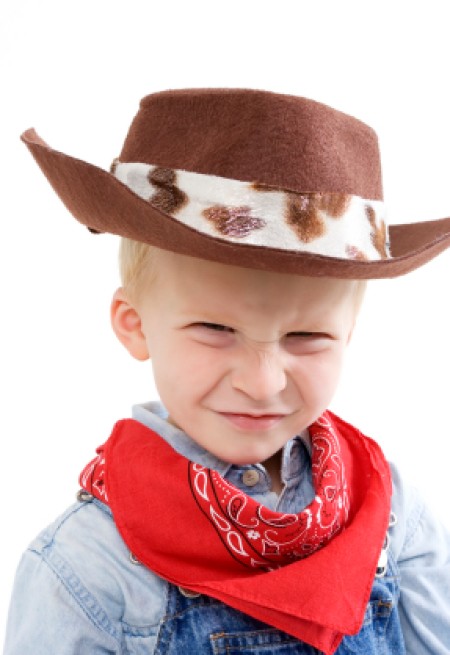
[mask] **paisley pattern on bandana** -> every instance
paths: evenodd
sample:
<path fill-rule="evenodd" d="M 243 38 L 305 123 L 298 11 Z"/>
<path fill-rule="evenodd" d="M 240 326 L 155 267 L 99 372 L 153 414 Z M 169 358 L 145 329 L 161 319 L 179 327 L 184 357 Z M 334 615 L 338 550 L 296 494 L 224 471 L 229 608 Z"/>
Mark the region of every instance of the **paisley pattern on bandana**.
<path fill-rule="evenodd" d="M 83 470 L 80 476 L 80 483 L 83 488 L 103 502 L 108 503 L 108 496 L 105 483 L 105 468 L 106 464 L 102 448 L 97 448 L 97 455 Z"/>
<path fill-rule="evenodd" d="M 312 475 L 316 495 L 311 504 L 298 514 L 284 514 L 273 511 L 258 503 L 239 489 L 230 484 L 216 472 L 193 462 L 189 463 L 189 475 L 191 490 L 200 509 L 211 522 L 220 538 L 232 557 L 248 567 L 270 570 L 308 556 L 326 544 L 330 539 L 344 528 L 348 518 L 349 504 L 344 465 L 340 453 L 339 440 L 326 416 L 322 416 L 309 429 L 312 441 Z"/>

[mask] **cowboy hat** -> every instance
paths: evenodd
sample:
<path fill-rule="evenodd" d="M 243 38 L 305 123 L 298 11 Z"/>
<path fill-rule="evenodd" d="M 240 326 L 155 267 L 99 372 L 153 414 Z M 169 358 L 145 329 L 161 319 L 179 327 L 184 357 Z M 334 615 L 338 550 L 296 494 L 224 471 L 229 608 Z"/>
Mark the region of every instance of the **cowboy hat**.
<path fill-rule="evenodd" d="M 31 128 L 21 136 L 52 186 L 71 213 L 93 232 L 113 233 L 179 253 L 245 267 L 306 275 L 364 279 L 393 277 L 412 271 L 450 246 L 450 219 L 387 226 L 383 199 L 378 139 L 373 129 L 355 118 L 311 99 L 253 89 L 212 89 L 172 89 L 144 97 L 130 128 L 121 153 L 109 172 L 50 148 Z"/>

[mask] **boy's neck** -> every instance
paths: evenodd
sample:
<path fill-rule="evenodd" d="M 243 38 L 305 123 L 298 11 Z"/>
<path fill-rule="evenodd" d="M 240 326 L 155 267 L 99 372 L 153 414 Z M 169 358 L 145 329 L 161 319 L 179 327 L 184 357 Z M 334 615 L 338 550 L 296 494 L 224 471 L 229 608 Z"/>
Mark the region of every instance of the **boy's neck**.
<path fill-rule="evenodd" d="M 262 463 L 266 469 L 271 479 L 271 490 L 279 495 L 283 488 L 283 484 L 281 476 L 281 471 L 282 451 L 280 450 L 273 455 Z"/>

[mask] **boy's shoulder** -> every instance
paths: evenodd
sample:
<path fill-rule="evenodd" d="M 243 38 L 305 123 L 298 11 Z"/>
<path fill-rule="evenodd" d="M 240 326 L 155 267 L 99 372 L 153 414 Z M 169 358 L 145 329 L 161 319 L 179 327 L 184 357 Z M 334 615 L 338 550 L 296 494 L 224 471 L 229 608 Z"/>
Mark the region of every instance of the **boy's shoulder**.
<path fill-rule="evenodd" d="M 92 501 L 74 504 L 37 536 L 23 555 L 17 571 L 12 596 L 5 642 L 5 655 L 44 655 L 55 652 L 71 655 L 80 651 L 118 653 L 125 647 L 126 652 L 133 652 L 137 640 L 150 654 L 153 650 L 166 605 L 167 584 L 147 569 L 133 562 L 128 551 L 117 530 L 111 514 L 100 502 Z"/>
<path fill-rule="evenodd" d="M 94 522 L 97 526 L 99 539 L 102 539 L 103 533 L 109 530 L 114 530 L 114 523 L 110 509 L 105 505 L 94 499 L 91 503 L 91 498 L 83 495 L 79 492 L 77 495 L 77 501 L 70 505 L 37 535 L 30 544 L 29 548 L 38 553 L 42 554 L 57 543 L 64 543 L 68 535 L 74 538 L 74 542 L 79 542 L 85 539 L 84 531 L 88 532 Z"/>
<path fill-rule="evenodd" d="M 120 621 L 131 626 L 142 625 L 142 610 L 146 607 L 145 621 L 146 625 L 158 624 L 164 612 L 164 605 L 167 594 L 166 582 L 141 565 L 135 560 L 118 532 L 110 509 L 98 500 L 90 498 L 86 500 L 81 500 L 71 506 L 35 538 L 28 548 L 28 552 L 37 555 L 77 600 L 95 598 L 110 619 Z M 161 601 L 152 603 L 149 616 L 148 600 L 149 595 Z"/>
<path fill-rule="evenodd" d="M 408 482 L 403 476 L 398 466 L 394 462 L 389 462 L 392 478 L 391 522 L 395 522 L 389 532 L 390 540 L 390 547 L 394 555 L 395 560 L 398 561 L 402 559 L 405 545 L 413 539 L 415 534 L 419 527 L 425 508 L 424 500 L 417 488 Z"/>
<path fill-rule="evenodd" d="M 396 519 L 396 523 L 390 534 L 391 547 L 395 558 L 401 567 L 404 562 L 411 568 L 424 566 L 424 557 L 429 561 L 431 557 L 437 561 L 450 558 L 450 531 L 435 517 L 426 500 L 417 487 L 404 478 L 395 464 L 390 463 L 393 484 L 392 511 Z"/>

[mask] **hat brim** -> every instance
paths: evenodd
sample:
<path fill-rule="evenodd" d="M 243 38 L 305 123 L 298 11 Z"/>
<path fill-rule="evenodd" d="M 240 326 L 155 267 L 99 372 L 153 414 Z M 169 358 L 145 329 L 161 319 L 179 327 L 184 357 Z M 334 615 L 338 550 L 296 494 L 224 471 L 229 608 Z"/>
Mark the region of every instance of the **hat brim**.
<path fill-rule="evenodd" d="M 202 233 L 182 223 L 138 196 L 110 173 L 93 165 L 55 150 L 46 144 L 33 129 L 29 129 L 20 136 L 57 194 L 68 209 L 79 222 L 94 231 L 111 233 L 147 243 L 166 250 L 236 266 L 309 276 L 355 279 L 368 279 L 396 277 L 407 273 L 423 265 L 450 246 L 450 218 L 415 223 L 391 225 L 389 231 L 391 258 L 374 261 L 344 259 L 303 252 L 231 242 Z"/>

